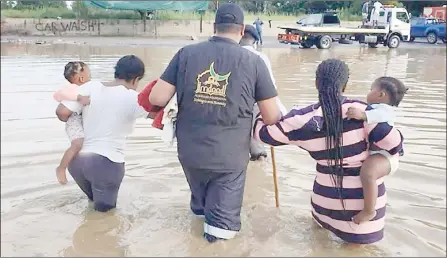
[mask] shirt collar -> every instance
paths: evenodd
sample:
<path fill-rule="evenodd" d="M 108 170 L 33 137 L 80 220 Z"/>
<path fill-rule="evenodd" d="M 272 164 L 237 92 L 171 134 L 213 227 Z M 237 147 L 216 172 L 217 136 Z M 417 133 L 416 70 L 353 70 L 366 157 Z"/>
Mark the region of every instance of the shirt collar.
<path fill-rule="evenodd" d="M 209 39 L 210 41 L 219 42 L 223 42 L 227 43 L 234 44 L 238 45 L 239 43 L 234 41 L 234 40 L 227 38 L 219 36 L 214 36 Z"/>

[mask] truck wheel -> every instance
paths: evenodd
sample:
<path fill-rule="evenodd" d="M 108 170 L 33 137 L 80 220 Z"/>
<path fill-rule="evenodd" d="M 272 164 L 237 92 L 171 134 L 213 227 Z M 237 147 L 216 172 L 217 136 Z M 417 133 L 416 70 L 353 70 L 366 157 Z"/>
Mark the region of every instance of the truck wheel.
<path fill-rule="evenodd" d="M 368 43 L 368 46 L 371 48 L 377 48 L 378 42 L 374 43 Z"/>
<path fill-rule="evenodd" d="M 397 35 L 393 35 L 388 39 L 387 44 L 387 46 L 390 48 L 398 48 L 400 44 L 400 40 L 401 41 L 399 36 Z"/>
<path fill-rule="evenodd" d="M 435 32 L 429 32 L 427 35 L 427 39 L 428 43 L 433 44 L 435 44 L 437 42 L 438 38 Z"/>
<path fill-rule="evenodd" d="M 446 38 L 444 38 L 442 39 L 443 43 L 447 43 Z"/>
<path fill-rule="evenodd" d="M 410 42 L 414 42 L 415 38 L 416 37 L 410 37 L 409 43 Z"/>
<path fill-rule="evenodd" d="M 317 48 L 322 49 L 329 49 L 331 47 L 332 43 L 332 39 L 329 35 L 325 35 L 317 38 L 316 43 Z"/>

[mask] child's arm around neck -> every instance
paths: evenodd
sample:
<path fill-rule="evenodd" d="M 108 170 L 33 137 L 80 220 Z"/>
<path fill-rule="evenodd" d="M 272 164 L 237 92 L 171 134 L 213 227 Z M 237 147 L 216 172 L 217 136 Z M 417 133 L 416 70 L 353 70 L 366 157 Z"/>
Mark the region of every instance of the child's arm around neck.
<path fill-rule="evenodd" d="M 90 97 L 88 96 L 83 96 L 79 94 L 79 89 L 82 85 L 80 86 L 75 84 L 71 84 L 65 87 L 66 88 L 61 89 L 54 93 L 53 98 L 57 101 L 59 102 L 64 101 L 77 101 L 83 105 L 89 105 L 90 103 Z"/>
<path fill-rule="evenodd" d="M 369 124 L 380 123 L 387 122 L 392 125 L 396 117 L 394 107 L 386 104 L 380 103 L 378 104 L 371 104 L 366 110 L 357 108 L 350 107 L 347 112 L 347 117 L 350 119 L 354 119 L 366 121 Z"/>
<path fill-rule="evenodd" d="M 64 100 L 73 101 L 77 101 L 77 99 L 79 91 L 79 86 L 75 84 L 70 84 L 65 87 L 59 90 L 54 93 L 53 97 L 56 101 L 60 102 Z"/>

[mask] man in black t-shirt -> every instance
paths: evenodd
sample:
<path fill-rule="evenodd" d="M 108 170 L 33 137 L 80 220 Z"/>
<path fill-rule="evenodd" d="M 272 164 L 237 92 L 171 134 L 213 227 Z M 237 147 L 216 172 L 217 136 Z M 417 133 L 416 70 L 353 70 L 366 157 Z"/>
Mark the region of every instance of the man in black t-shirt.
<path fill-rule="evenodd" d="M 276 101 L 277 93 L 266 66 L 259 56 L 239 46 L 239 42 L 244 33 L 244 15 L 240 7 L 235 4 L 226 3 L 219 6 L 215 19 L 215 35 L 208 41 L 186 46 L 177 52 L 151 92 L 149 100 L 153 105 L 165 106 L 176 92 L 177 93 L 178 111 L 176 126 L 176 134 L 178 142 L 178 156 L 191 190 L 191 209 L 197 215 L 205 215 L 204 235 L 210 243 L 220 239 L 232 239 L 241 228 L 240 217 L 247 167 L 249 159 L 249 147 L 252 124 L 253 107 L 256 102 L 265 121 L 270 124 L 276 123 L 281 117 Z"/>

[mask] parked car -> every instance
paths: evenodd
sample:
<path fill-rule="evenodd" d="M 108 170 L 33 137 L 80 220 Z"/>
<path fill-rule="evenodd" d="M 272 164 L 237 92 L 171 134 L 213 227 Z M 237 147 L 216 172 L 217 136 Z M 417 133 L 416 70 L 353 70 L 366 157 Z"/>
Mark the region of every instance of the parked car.
<path fill-rule="evenodd" d="M 417 38 L 426 37 L 429 44 L 435 44 L 440 38 L 446 44 L 446 25 L 445 21 L 440 20 L 433 18 L 428 18 L 420 17 L 418 18 L 412 18 L 411 22 L 410 41 L 412 42 Z"/>
<path fill-rule="evenodd" d="M 337 13 L 333 11 L 325 11 L 327 12 L 310 14 L 304 17 L 297 21 L 298 27 L 340 27 L 340 20 Z M 293 32 L 296 32 L 296 28 L 293 27 L 289 28 L 281 27 L 281 26 L 277 28 L 283 28 L 286 32 L 278 34 L 278 42 L 282 43 L 295 45 L 300 44 L 300 36 Z"/>
<path fill-rule="evenodd" d="M 320 13 L 310 14 L 304 17 L 298 21 L 296 23 L 301 26 L 310 27 L 334 26 L 339 27 L 340 27 L 340 20 L 336 12 L 330 11 L 326 11 L 328 12 Z"/>

